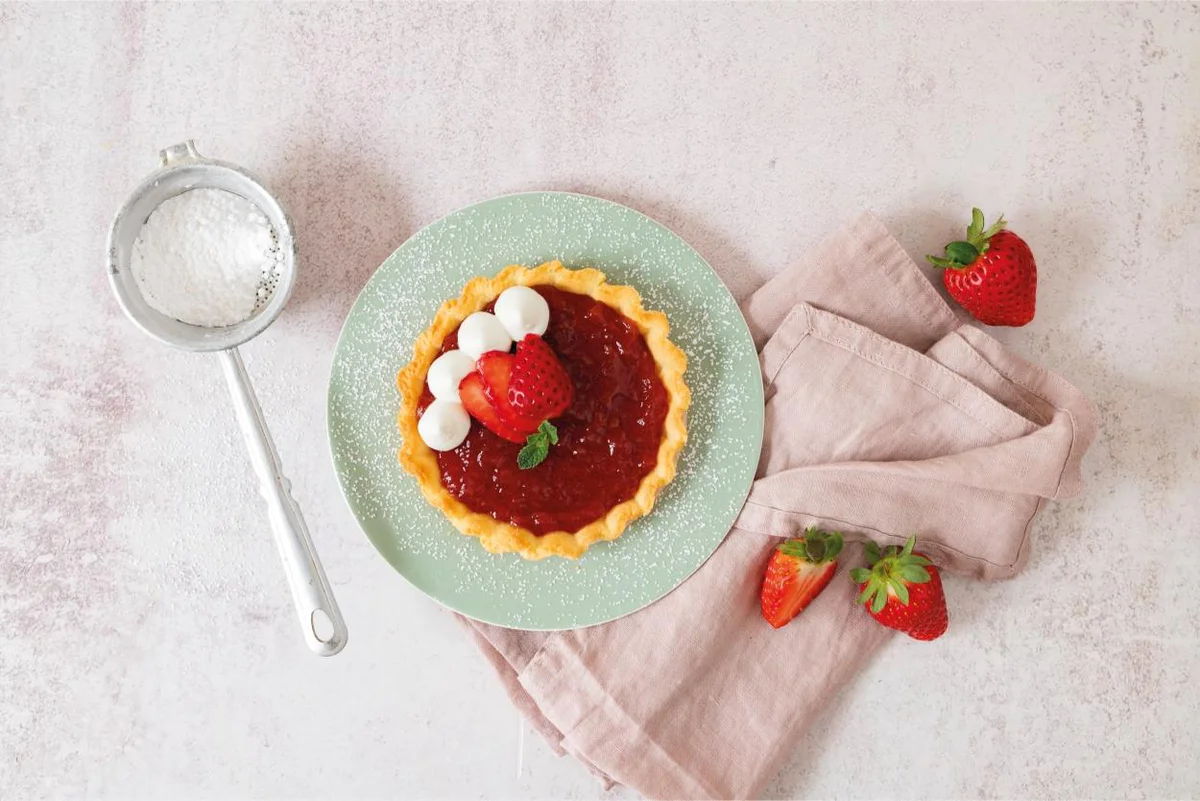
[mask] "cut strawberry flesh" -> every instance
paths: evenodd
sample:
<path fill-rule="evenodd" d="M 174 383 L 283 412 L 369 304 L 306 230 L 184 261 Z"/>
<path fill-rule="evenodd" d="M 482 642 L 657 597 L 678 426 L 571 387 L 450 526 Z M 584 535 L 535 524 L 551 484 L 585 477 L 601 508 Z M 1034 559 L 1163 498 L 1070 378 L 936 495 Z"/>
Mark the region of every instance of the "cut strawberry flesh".
<path fill-rule="evenodd" d="M 797 616 L 828 584 L 837 568 L 837 562 L 814 564 L 776 551 L 772 556 L 765 576 L 761 599 L 763 616 L 772 627 L 780 628 Z"/>
<path fill-rule="evenodd" d="M 514 409 L 509 400 L 514 364 L 514 356 L 506 352 L 494 351 L 482 354 L 477 363 L 478 370 L 483 380 L 486 397 L 500 419 L 513 431 L 528 436 L 536 431 L 545 417 L 536 419 L 523 415 Z"/>
<path fill-rule="evenodd" d="M 524 443 L 527 435 L 514 428 L 503 419 L 488 397 L 483 375 L 479 371 L 468 374 L 459 384 L 459 399 L 469 414 L 489 430 L 506 440 L 517 443 Z"/>

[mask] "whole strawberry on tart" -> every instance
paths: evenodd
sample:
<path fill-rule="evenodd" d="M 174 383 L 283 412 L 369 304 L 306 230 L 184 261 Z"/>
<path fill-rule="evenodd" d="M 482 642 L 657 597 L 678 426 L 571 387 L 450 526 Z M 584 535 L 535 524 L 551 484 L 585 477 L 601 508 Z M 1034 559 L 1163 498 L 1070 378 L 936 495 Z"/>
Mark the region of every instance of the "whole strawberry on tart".
<path fill-rule="evenodd" d="M 415 345 L 413 359 L 396 377 L 402 400 L 397 422 L 402 436 L 401 465 L 418 480 L 423 494 L 463 533 L 477 537 L 486 550 L 537 559 L 553 555 L 576 558 L 595 542 L 618 538 L 633 520 L 650 512 L 659 491 L 673 480 L 679 452 L 686 442 L 686 413 L 691 397 L 683 377 L 687 358 L 669 339 L 669 324 L 663 313 L 645 310 L 635 288 L 608 284 L 603 274 L 593 269 L 570 270 L 557 261 L 531 268 L 512 265 L 493 278 L 476 278 L 466 284 L 460 297 L 445 302 Z"/>

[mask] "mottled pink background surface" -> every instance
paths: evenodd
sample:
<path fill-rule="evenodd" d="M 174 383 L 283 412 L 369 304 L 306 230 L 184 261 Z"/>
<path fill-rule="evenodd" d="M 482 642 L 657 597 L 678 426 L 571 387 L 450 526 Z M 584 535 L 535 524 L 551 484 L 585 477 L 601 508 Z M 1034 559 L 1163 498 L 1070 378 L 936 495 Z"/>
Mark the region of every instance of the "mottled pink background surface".
<path fill-rule="evenodd" d="M 1043 515 L 1029 571 L 999 586 L 948 580 L 953 627 L 936 645 L 895 640 L 815 727 L 769 791 L 773 797 L 1180 796 L 1200 793 L 1194 722 L 1200 714 L 1200 616 L 1188 610 L 1200 561 L 1200 270 L 1200 13 L 1196 5 L 403 5 L 0 5 L 0 447 L 0 797 L 595 797 L 601 791 L 584 770 L 528 735 L 518 775 L 518 719 L 449 615 L 397 577 L 361 535 L 338 493 L 324 433 L 325 384 L 337 332 L 357 292 L 385 256 L 421 226 L 458 207 L 501 193 L 550 187 L 599 194 L 651 214 L 690 240 L 741 297 L 859 209 L 875 209 L 914 255 L 932 251 L 958 232 L 972 203 L 1005 214 L 1037 252 L 1041 273 L 1038 319 L 1003 339 L 1080 386 L 1096 402 L 1104 428 L 1085 465 L 1086 496 Z M 188 137 L 205 153 L 256 169 L 292 210 L 303 261 L 297 291 L 279 322 L 243 351 L 282 456 L 351 629 L 351 644 L 339 657 L 321 661 L 304 650 L 216 360 L 171 351 L 142 336 L 121 317 L 103 275 L 103 241 L 114 210 L 164 147 Z M 879 736 L 881 709 L 897 716 L 893 738 Z"/>

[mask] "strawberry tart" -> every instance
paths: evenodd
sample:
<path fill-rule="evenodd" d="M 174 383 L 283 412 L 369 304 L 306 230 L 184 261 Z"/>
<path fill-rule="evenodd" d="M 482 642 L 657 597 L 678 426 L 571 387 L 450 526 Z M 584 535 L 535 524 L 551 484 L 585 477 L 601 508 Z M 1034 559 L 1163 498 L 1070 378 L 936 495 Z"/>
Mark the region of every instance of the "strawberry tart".
<path fill-rule="evenodd" d="M 400 464 L 419 481 L 423 495 L 463 533 L 478 538 L 483 548 L 496 553 L 515 552 L 530 560 L 554 556 L 577 558 L 594 542 L 617 539 L 632 521 L 650 512 L 659 491 L 674 479 L 678 455 L 686 442 L 686 413 L 691 397 L 684 379 L 687 357 L 670 339 L 666 315 L 644 309 L 639 293 L 631 287 L 611 285 L 597 269 L 568 269 L 555 260 L 532 269 L 514 264 L 494 277 L 472 279 L 458 298 L 445 302 L 415 344 L 413 358 L 396 378 L 402 400 L 398 418 L 402 441 Z"/>

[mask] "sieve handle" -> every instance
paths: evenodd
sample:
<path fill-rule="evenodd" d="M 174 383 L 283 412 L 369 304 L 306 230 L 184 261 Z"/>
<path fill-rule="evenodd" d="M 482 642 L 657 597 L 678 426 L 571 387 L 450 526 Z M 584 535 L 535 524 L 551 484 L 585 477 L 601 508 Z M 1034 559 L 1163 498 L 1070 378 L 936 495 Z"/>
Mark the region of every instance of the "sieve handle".
<path fill-rule="evenodd" d="M 311 650 L 320 656 L 331 656 L 341 651 L 347 642 L 348 633 L 298 506 L 291 496 L 290 483 L 283 475 L 279 459 L 242 360 L 235 347 L 220 352 L 225 374 L 230 388 L 237 417 L 246 441 L 254 471 L 259 480 L 259 489 L 267 504 L 271 526 L 306 642 Z M 317 630 L 331 624 L 332 634 Z M 327 618 L 327 623 L 319 619 L 322 614 Z"/>
<path fill-rule="evenodd" d="M 193 161 L 206 161 L 195 148 L 194 141 L 190 139 L 184 142 L 162 149 L 159 154 L 161 167 L 167 167 L 176 164 Z"/>

